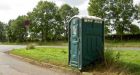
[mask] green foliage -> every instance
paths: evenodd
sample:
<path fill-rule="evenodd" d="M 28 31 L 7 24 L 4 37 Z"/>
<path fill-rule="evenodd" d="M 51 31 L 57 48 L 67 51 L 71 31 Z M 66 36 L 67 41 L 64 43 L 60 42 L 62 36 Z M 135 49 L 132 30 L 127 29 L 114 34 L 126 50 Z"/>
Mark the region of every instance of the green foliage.
<path fill-rule="evenodd" d="M 6 28 L 8 41 L 13 42 L 17 42 L 34 41 L 40 41 L 45 42 L 50 41 L 54 40 L 52 41 L 65 40 L 63 39 L 67 37 L 65 36 L 64 35 L 65 31 L 69 30 L 64 28 L 68 28 L 64 25 L 67 21 L 67 25 L 71 17 L 79 13 L 78 8 L 69 6 L 70 5 L 65 4 L 60 8 L 57 7 L 55 3 L 47 1 L 39 1 L 39 2 L 35 8 L 30 12 L 28 12 L 26 16 L 20 16 L 16 19 L 12 20 L 10 20 L 7 27 Z M 25 27 L 25 21 L 28 20 L 30 25 L 29 24 L 29 28 Z"/>
<path fill-rule="evenodd" d="M 30 19 L 32 23 L 30 27 L 32 33 L 33 31 L 33 34 L 39 34 L 39 37 L 40 35 L 42 41 L 47 41 L 48 37 L 50 39 L 52 39 L 56 33 L 55 30 L 55 28 L 57 24 L 57 22 L 55 18 L 56 14 L 58 10 L 58 8 L 54 3 L 46 1 L 40 1 L 36 7 L 34 8 L 32 12 L 28 13 Z"/>
<path fill-rule="evenodd" d="M 104 18 L 104 15 L 105 13 L 102 9 L 106 0 L 90 0 L 88 10 L 89 15 L 91 15 L 99 17 Z"/>
<path fill-rule="evenodd" d="M 110 27 L 111 27 L 111 31 L 116 31 L 118 35 L 119 34 L 122 35 L 126 32 L 128 32 L 130 26 L 134 19 L 137 19 L 138 13 L 137 15 L 137 10 L 138 10 L 136 6 L 133 5 L 133 0 L 90 0 L 89 6 L 88 9 L 89 14 L 95 16 L 101 17 L 105 20 L 105 24 L 107 28 Z M 106 28 L 105 30 L 107 30 Z"/>
<path fill-rule="evenodd" d="M 96 16 L 102 18 L 104 18 L 105 14 L 105 11 L 103 9 L 105 1 L 108 1 L 106 0 L 91 0 L 89 1 L 88 14 L 92 16 Z M 108 25 L 105 21 L 105 34 L 108 34 L 110 31 L 108 27 Z"/>
<path fill-rule="evenodd" d="M 65 31 L 65 28 L 64 24 L 67 20 L 67 23 L 69 19 L 74 15 L 78 13 L 78 9 L 74 7 L 73 9 L 71 6 L 70 6 L 66 4 L 64 5 L 59 9 L 54 3 L 46 1 L 40 1 L 37 6 L 33 9 L 33 11 L 28 13 L 28 15 L 30 19 L 31 23 L 30 30 L 31 35 L 30 38 L 32 40 L 39 39 L 45 42 L 45 41 L 52 40 L 56 40 L 63 39 L 64 37 L 63 35 Z"/>
<path fill-rule="evenodd" d="M 78 8 L 74 7 L 73 8 L 67 4 L 65 4 L 61 6 L 59 10 L 59 13 L 61 17 L 65 24 L 65 21 L 67 23 L 71 17 L 78 14 L 79 12 Z"/>
<path fill-rule="evenodd" d="M 116 52 L 110 49 L 106 49 L 104 53 L 104 61 L 105 59 L 104 63 L 106 66 L 106 68 L 110 68 L 112 65 L 117 64 L 119 63 L 120 57 L 120 53 L 118 52 Z"/>
<path fill-rule="evenodd" d="M 140 3 L 137 5 L 138 9 L 138 15 L 140 19 Z"/>
<path fill-rule="evenodd" d="M 130 27 L 130 31 L 128 31 L 132 34 L 139 34 L 140 32 L 140 28 L 136 25 L 130 25 L 129 29 Z"/>
<path fill-rule="evenodd" d="M 2 42 L 6 40 L 6 24 L 5 24 L 1 22 L 0 23 L 0 41 L 2 41 Z"/>
<path fill-rule="evenodd" d="M 25 29 L 24 21 L 26 20 L 26 16 L 20 16 L 16 19 L 14 20 L 10 20 L 9 22 L 9 26 L 8 24 L 6 31 L 7 29 L 7 32 L 8 40 L 14 42 L 22 42 L 26 40 L 27 32 L 26 27 Z"/>
<path fill-rule="evenodd" d="M 68 32 L 68 24 L 71 17 L 78 14 L 79 13 L 79 9 L 75 7 L 72 8 L 72 7 L 67 4 L 65 4 L 61 6 L 59 10 L 59 13 L 62 20 L 62 22 L 64 29 L 64 35 L 67 40 Z"/>

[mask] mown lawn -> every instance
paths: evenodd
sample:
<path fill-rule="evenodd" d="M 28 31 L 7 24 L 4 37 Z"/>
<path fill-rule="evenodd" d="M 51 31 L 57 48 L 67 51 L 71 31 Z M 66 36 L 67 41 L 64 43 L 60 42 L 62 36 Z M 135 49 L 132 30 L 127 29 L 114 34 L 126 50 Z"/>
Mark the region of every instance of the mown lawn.
<path fill-rule="evenodd" d="M 66 66 L 68 63 L 68 52 L 67 48 L 37 48 L 28 50 L 24 49 L 16 49 L 11 51 L 10 53 L 21 56 L 27 58 L 28 58 L 41 62 L 45 62 L 49 63 L 47 62 L 57 65 Z"/>
<path fill-rule="evenodd" d="M 61 66 L 65 66 L 65 68 L 68 64 L 68 52 L 67 48 L 47 48 L 43 47 L 45 48 L 38 48 L 26 50 L 27 49 L 17 49 L 10 51 L 10 53 L 24 57 L 28 58 L 41 62 L 45 62 Z M 126 68 L 125 69 L 133 75 L 140 75 L 140 50 L 135 51 L 131 50 L 123 50 L 118 51 L 120 52 L 120 61 L 122 62 L 122 66 Z"/>

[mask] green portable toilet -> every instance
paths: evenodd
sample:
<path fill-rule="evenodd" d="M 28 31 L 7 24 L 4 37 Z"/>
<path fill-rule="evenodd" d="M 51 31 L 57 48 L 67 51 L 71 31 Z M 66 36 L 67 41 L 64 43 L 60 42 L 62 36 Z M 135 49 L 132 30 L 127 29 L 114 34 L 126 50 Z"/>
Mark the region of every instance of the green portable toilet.
<path fill-rule="evenodd" d="M 69 23 L 69 65 L 76 68 L 81 69 L 86 66 L 93 62 L 97 61 L 95 60 L 103 59 L 104 53 L 104 23 L 102 19 L 94 16 L 83 16 L 77 15 L 73 17 L 72 17 Z"/>

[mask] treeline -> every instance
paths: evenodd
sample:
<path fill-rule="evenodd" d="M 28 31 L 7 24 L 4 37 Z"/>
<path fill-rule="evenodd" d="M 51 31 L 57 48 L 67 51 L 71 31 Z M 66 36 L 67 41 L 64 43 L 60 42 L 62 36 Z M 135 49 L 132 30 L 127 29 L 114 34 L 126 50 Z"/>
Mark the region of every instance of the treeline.
<path fill-rule="evenodd" d="M 44 41 L 42 42 L 53 40 L 67 40 L 68 30 L 68 22 L 71 17 L 78 14 L 79 13 L 79 9 L 75 7 L 71 7 L 70 5 L 66 4 L 63 5 L 59 8 L 55 3 L 46 1 L 40 1 L 37 6 L 33 9 L 33 11 L 27 13 L 27 15 L 20 16 L 13 20 L 10 20 L 8 24 L 9 25 L 0 24 L 0 26 L 2 26 L 0 30 L 0 41 L 4 41 L 6 40 L 10 42 L 17 42 L 34 41 Z"/>
<path fill-rule="evenodd" d="M 6 41 L 6 24 L 5 24 L 1 22 L 0 23 L 0 41 L 3 41 L 1 42 Z"/>
<path fill-rule="evenodd" d="M 119 35 L 116 34 L 112 35 L 105 35 L 105 39 L 108 40 L 120 41 L 122 40 L 126 41 L 133 40 L 137 41 L 135 40 L 140 40 L 140 34 L 131 34 Z"/>

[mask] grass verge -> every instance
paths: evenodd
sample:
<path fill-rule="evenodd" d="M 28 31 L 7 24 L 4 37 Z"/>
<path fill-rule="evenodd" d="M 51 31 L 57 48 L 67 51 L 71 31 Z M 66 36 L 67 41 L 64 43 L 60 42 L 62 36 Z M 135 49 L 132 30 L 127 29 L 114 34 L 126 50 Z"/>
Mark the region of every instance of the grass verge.
<path fill-rule="evenodd" d="M 67 66 L 68 62 L 68 53 L 67 48 L 36 48 L 34 49 L 27 49 L 29 50 L 23 49 L 17 49 L 10 51 L 10 53 L 16 55 L 31 59 L 35 60 L 36 61 L 49 63 L 61 66 Z"/>
<path fill-rule="evenodd" d="M 12 54 L 20 56 L 27 58 L 32 59 L 36 61 L 42 62 L 49 63 L 59 66 L 67 67 L 68 63 L 68 52 L 67 48 L 47 48 L 43 47 L 45 48 L 39 48 L 31 49 L 25 50 L 27 49 L 15 49 L 9 52 Z M 119 52 L 120 54 L 119 59 L 120 57 L 120 59 L 116 61 L 120 61 L 119 63 L 119 67 L 117 63 L 117 67 L 116 64 L 113 64 L 114 66 L 111 66 L 111 67 L 107 69 L 105 67 L 104 71 L 101 71 L 97 72 L 99 71 L 94 72 L 96 73 L 95 75 L 97 74 L 100 75 L 99 72 L 103 72 L 102 73 L 107 71 L 107 74 L 101 74 L 101 75 L 111 75 L 113 74 L 108 74 L 108 72 L 111 72 L 116 73 L 112 75 L 118 75 L 121 73 L 118 74 L 118 72 L 123 72 L 121 71 L 126 72 L 120 75 L 140 75 L 140 49 L 139 51 L 137 50 L 138 51 L 134 50 L 136 51 L 130 50 L 121 50 L 119 51 L 114 51 L 112 52 L 117 53 Z M 115 65 L 115 69 L 116 70 L 111 70 L 111 68 L 114 68 Z M 102 69 L 102 67 L 98 67 L 101 69 Z M 113 57 L 112 55 L 111 57 Z"/>

